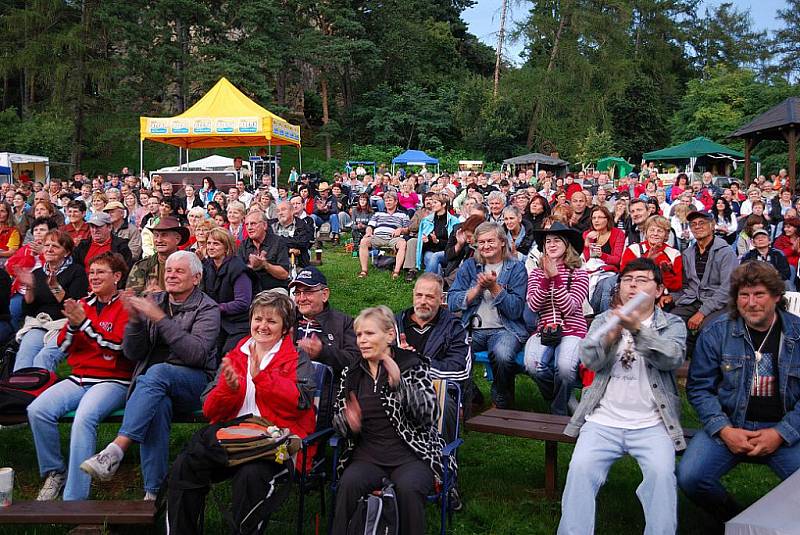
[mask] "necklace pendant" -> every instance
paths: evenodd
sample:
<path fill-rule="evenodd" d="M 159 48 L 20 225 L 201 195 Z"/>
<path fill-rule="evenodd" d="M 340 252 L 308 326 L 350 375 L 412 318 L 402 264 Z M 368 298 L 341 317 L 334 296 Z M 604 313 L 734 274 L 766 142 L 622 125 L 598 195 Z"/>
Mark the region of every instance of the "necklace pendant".
<path fill-rule="evenodd" d="M 759 351 L 755 351 L 755 356 L 756 362 L 760 362 L 762 359 L 763 354 Z"/>

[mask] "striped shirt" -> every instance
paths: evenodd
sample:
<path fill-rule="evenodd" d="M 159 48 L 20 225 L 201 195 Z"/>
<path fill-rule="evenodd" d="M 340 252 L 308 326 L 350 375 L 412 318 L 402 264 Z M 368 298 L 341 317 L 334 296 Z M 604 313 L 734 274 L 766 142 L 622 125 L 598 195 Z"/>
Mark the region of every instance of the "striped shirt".
<path fill-rule="evenodd" d="M 408 228 L 410 225 L 410 220 L 407 213 L 396 211 L 390 215 L 388 212 L 376 212 L 369 221 L 368 225 L 373 228 L 373 235 L 386 239 L 391 239 L 395 230 L 401 228 Z"/>
<path fill-rule="evenodd" d="M 558 275 L 550 279 L 546 277 L 542 269 L 538 268 L 531 271 L 528 281 L 527 302 L 530 309 L 539 314 L 538 334 L 548 324 L 563 324 L 562 331 L 564 336 L 576 336 L 582 338 L 587 334 L 587 324 L 583 314 L 583 302 L 588 298 L 589 279 L 585 270 L 579 268 L 571 270 L 561 263 L 558 267 Z M 569 282 L 569 291 L 567 288 Z"/>

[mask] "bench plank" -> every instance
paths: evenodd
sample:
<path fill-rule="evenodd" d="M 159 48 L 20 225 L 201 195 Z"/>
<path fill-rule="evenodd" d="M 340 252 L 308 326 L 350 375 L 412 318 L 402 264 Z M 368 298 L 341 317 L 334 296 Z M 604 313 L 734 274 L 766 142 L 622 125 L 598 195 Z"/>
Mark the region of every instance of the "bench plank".
<path fill-rule="evenodd" d="M 0 508 L 0 524 L 38 524 L 101 525 L 105 524 L 114 525 L 148 525 L 154 523 L 155 507 L 155 502 L 142 500 L 134 501 L 90 501 L 48 501 L 44 502 L 34 501 L 21 501 L 4 508 Z"/>

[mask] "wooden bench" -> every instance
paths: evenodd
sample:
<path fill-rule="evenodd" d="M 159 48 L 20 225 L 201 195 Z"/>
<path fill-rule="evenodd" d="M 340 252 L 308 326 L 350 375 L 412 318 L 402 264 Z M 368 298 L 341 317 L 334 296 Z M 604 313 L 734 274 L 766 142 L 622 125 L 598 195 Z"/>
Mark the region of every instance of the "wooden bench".
<path fill-rule="evenodd" d="M 48 501 L 44 502 L 34 501 L 21 501 L 0 509 L 0 524 L 59 524 L 79 526 L 77 533 L 103 533 L 108 526 L 133 525 L 153 525 L 156 511 L 154 501 L 90 501 Z"/>
<path fill-rule="evenodd" d="M 567 416 L 563 416 L 493 408 L 473 417 L 466 422 L 466 429 L 473 431 L 540 440 L 545 441 L 545 494 L 548 499 L 555 500 L 559 499 L 558 482 L 558 443 L 575 443 L 577 439 L 564 434 L 565 427 L 571 419 Z M 683 429 L 687 440 L 695 434 L 693 429 Z"/>
<path fill-rule="evenodd" d="M 179 414 L 173 415 L 172 423 L 208 423 L 201 410 L 193 413 Z M 10 415 L 0 414 L 0 426 L 7 426 L 23 424 L 27 422 L 27 415 L 23 414 L 16 414 Z M 102 423 L 121 423 L 124 415 L 124 409 L 120 409 L 110 414 Z M 59 420 L 60 423 L 72 423 L 74 418 L 75 412 L 71 411 Z"/>

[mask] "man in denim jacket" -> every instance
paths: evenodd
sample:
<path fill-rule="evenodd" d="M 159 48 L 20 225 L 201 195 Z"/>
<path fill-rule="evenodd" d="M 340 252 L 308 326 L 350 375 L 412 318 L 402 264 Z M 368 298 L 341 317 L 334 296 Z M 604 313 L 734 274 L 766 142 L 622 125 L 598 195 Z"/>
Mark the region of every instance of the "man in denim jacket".
<path fill-rule="evenodd" d="M 784 283 L 774 266 L 764 262 L 748 262 L 733 270 L 730 283 L 730 313 L 709 325 L 699 336 L 689 373 L 687 395 L 704 427 L 693 437 L 678 468 L 678 484 L 686 494 L 721 523 L 735 516 L 742 509 L 721 485 L 720 478 L 741 462 L 756 462 L 766 464 L 783 480 L 800 468 L 800 318 L 784 310 Z"/>
<path fill-rule="evenodd" d="M 519 367 L 515 359 L 528 336 L 523 319 L 527 286 L 527 274 L 524 264 L 511 255 L 503 227 L 496 223 L 484 222 L 475 229 L 474 238 L 477 245 L 476 257 L 465 260 L 458 272 L 448 295 L 448 304 L 451 312 L 461 312 L 463 327 L 468 328 L 476 315 L 480 320 L 480 325 L 473 325 L 472 351 L 488 351 L 494 377 L 492 385 L 492 398 L 498 408 L 507 409 L 513 407 L 514 395 L 514 377 Z"/>
<path fill-rule="evenodd" d="M 640 293 L 646 294 L 646 301 L 636 310 L 625 316 L 619 309 L 604 313 L 594 319 L 587 337 L 579 344 L 581 359 L 585 366 L 596 372 L 592 385 L 585 390 L 577 410 L 564 433 L 578 438 L 570 464 L 562 500 L 562 515 L 558 530 L 559 535 L 594 534 L 595 498 L 613 462 L 627 453 L 636 459 L 643 473 L 643 480 L 636 492 L 643 507 L 646 524 L 644 534 L 674 534 L 677 527 L 677 490 L 674 472 L 675 452 L 686 447 L 679 419 L 680 405 L 674 374 L 685 359 L 686 327 L 679 317 L 664 312 L 655 305 L 664 288 L 661 271 L 651 259 L 640 258 L 628 263 L 620 275 L 619 298 L 623 305 Z M 606 333 L 609 320 L 616 316 L 620 323 Z"/>

